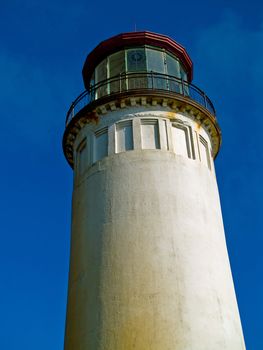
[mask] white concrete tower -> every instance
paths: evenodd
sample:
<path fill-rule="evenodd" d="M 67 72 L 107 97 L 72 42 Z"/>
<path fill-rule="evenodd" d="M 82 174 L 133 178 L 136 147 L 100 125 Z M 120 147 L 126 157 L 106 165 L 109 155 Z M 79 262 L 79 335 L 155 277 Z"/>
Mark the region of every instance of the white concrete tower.
<path fill-rule="evenodd" d="M 214 165 L 214 159 L 219 151 L 221 136 L 213 105 L 205 93 L 192 84 L 192 62 L 184 48 L 166 36 L 148 32 L 132 32 L 118 35 L 100 43 L 88 56 L 83 69 L 83 75 L 86 91 L 78 97 L 69 110 L 63 142 L 65 156 L 74 170 L 74 179 L 71 250 L 65 342 L 65 350 L 240 350 L 245 348 L 226 245 Z"/>

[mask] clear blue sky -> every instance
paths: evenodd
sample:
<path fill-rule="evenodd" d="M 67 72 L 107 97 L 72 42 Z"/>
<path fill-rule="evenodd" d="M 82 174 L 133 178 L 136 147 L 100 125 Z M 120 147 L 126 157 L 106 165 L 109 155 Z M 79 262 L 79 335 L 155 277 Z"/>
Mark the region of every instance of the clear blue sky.
<path fill-rule="evenodd" d="M 70 104 L 83 89 L 81 73 L 83 63 L 88 52 L 101 41 L 120 32 L 133 31 L 136 23 L 137 30 L 149 30 L 169 35 L 186 47 L 194 63 L 194 82 L 207 93 L 214 103 L 223 135 L 223 145 L 216 162 L 217 173 L 229 252 L 246 342 L 248 350 L 263 350 L 263 301 L 262 258 L 263 236 L 262 224 L 263 192 L 262 181 L 263 169 L 261 144 L 263 124 L 262 108 L 263 52 L 263 2 L 242 0 L 222 1 L 135 1 L 130 2 L 118 1 L 48 0 L 44 1 L 22 0 L 0 0 L 0 31 L 1 35 L 0 56 L 1 148 L 2 152 L 1 191 L 0 298 L 0 350 L 62 350 L 63 346 L 70 236 L 72 173 L 63 156 L 61 144 L 66 112 Z"/>

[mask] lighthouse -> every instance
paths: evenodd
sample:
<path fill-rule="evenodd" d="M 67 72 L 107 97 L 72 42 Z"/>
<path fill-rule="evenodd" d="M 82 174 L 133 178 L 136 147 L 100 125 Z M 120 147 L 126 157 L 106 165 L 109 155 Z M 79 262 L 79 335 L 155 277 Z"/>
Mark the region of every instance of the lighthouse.
<path fill-rule="evenodd" d="M 245 346 L 227 250 L 214 164 L 221 145 L 221 134 L 213 104 L 205 92 L 193 84 L 193 64 L 187 52 L 180 44 L 167 36 L 145 31 L 119 34 L 100 43 L 87 57 L 82 71 L 85 90 L 72 104 L 67 115 L 63 144 L 64 154 L 74 173 L 70 262 L 66 324 L 64 350 L 244 350 Z"/>

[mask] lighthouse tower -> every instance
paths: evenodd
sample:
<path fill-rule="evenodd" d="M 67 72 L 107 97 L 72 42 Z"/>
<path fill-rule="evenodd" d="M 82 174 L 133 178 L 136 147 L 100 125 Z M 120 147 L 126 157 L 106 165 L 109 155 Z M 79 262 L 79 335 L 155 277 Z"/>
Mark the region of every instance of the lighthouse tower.
<path fill-rule="evenodd" d="M 68 112 L 63 142 L 64 153 L 68 162 L 74 171 L 70 265 L 65 340 L 65 350 L 240 350 L 245 348 L 226 245 L 214 165 L 214 160 L 220 148 L 221 136 L 213 104 L 203 91 L 191 83 L 193 75 L 192 61 L 184 48 L 169 37 L 147 31 L 120 34 L 102 42 L 88 55 L 83 70 L 83 77 L 86 90 L 75 101 Z"/>

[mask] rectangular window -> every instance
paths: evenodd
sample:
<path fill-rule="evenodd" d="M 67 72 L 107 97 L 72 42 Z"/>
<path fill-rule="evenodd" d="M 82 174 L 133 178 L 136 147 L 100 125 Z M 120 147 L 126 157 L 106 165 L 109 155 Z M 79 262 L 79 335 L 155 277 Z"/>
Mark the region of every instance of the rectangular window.
<path fill-rule="evenodd" d="M 86 146 L 86 138 L 84 138 L 80 143 L 77 148 L 76 152 L 77 160 L 77 171 L 78 175 L 80 175 L 84 172 L 86 164 L 85 157 L 85 151 L 84 153 Z"/>
<path fill-rule="evenodd" d="M 159 132 L 160 144 L 160 148 L 164 150 L 168 150 L 168 140 L 167 129 L 167 125 L 166 120 L 163 120 L 159 119 Z"/>
<path fill-rule="evenodd" d="M 186 157 L 191 157 L 190 148 L 189 138 L 188 131 L 187 127 L 184 126 L 179 124 L 173 124 L 172 129 L 172 138 L 173 142 L 174 150 L 175 153 Z"/>
<path fill-rule="evenodd" d="M 141 127 L 142 147 L 144 149 L 160 149 L 159 130 L 158 125 L 158 121 L 154 119 L 145 119 L 141 120 Z"/>
<path fill-rule="evenodd" d="M 107 128 L 103 128 L 95 133 L 94 137 L 93 154 L 93 162 L 95 162 L 107 156 L 108 154 L 108 130 Z"/>
<path fill-rule="evenodd" d="M 132 125 L 132 121 L 124 121 L 126 122 L 121 122 L 116 125 L 116 152 L 118 153 L 126 151 L 134 149 L 133 148 L 133 136 Z"/>
<path fill-rule="evenodd" d="M 200 135 L 199 134 L 200 141 L 199 146 L 200 144 L 200 154 L 201 162 L 205 164 L 210 170 L 211 168 L 211 166 L 209 153 L 208 144 L 206 140 Z"/>

